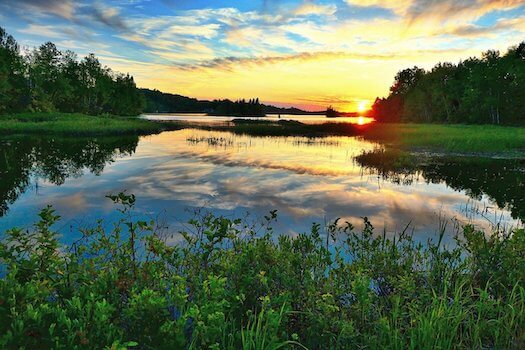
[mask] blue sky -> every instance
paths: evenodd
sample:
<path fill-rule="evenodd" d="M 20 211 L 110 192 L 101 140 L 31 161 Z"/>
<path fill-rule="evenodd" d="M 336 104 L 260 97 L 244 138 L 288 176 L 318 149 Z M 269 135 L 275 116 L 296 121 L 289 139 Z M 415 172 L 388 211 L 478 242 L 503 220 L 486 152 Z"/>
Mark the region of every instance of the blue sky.
<path fill-rule="evenodd" d="M 140 86 L 202 98 L 248 98 L 257 96 L 267 102 L 315 108 L 333 104 L 344 109 L 351 109 L 364 101 L 372 101 L 376 96 L 386 94 L 396 71 L 416 64 L 428 69 L 440 61 L 457 61 L 491 48 L 503 50 L 525 39 L 525 2 L 521 0 L 330 0 L 318 1 L 296 0 L 126 0 L 104 1 L 0 0 L 0 25 L 13 35 L 26 50 L 47 41 L 53 41 L 61 50 L 70 49 L 81 55 L 94 52 L 103 63 L 118 71 L 132 73 Z"/>

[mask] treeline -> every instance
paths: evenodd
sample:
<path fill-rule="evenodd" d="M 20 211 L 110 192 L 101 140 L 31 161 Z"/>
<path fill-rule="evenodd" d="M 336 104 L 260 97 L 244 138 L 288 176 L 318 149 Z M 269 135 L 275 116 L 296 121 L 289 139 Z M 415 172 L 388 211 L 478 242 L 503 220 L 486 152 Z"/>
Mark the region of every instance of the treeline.
<path fill-rule="evenodd" d="M 166 113 L 173 112 L 196 113 L 204 113 L 212 108 L 210 101 L 203 101 L 177 94 L 165 93 L 158 90 L 145 89 L 139 89 L 145 98 L 144 112 L 149 113 Z"/>
<path fill-rule="evenodd" d="M 258 98 L 248 100 L 242 99 L 236 101 L 232 101 L 227 99 L 223 100 L 215 100 L 211 101 L 205 100 L 199 100 L 175 94 L 165 93 L 157 90 L 141 89 L 145 99 L 146 103 L 144 111 L 147 113 L 167 113 L 171 112 L 198 113 L 207 113 L 211 115 L 244 116 L 265 116 L 264 105 L 261 105 Z"/>
<path fill-rule="evenodd" d="M 0 114 L 29 111 L 33 112 L 49 112 L 53 111 L 68 112 L 77 112 L 94 115 L 107 113 L 117 115 L 135 115 L 142 112 L 145 99 L 137 88 L 132 75 L 113 72 L 110 68 L 103 66 L 92 53 L 81 59 L 73 52 L 69 50 L 62 52 L 50 41 L 24 55 L 21 54 L 19 45 L 13 37 L 0 27 Z"/>
<path fill-rule="evenodd" d="M 247 101 L 243 99 L 237 101 L 225 100 L 200 100 L 176 94 L 167 93 L 157 90 L 145 89 L 141 89 L 146 101 L 145 105 L 144 112 L 149 113 L 207 113 L 211 115 L 251 116 L 263 116 L 267 114 L 324 114 L 324 111 L 313 112 L 309 112 L 296 108 L 284 108 L 260 103 L 258 98 Z"/>
<path fill-rule="evenodd" d="M 212 111 L 207 114 L 211 115 L 242 116 L 246 116 L 263 117 L 266 115 L 263 107 L 260 103 L 258 98 L 254 99 L 250 99 L 248 102 L 244 99 L 238 100 L 234 102 L 229 100 L 216 100 L 211 103 L 214 105 L 213 111 Z"/>
<path fill-rule="evenodd" d="M 495 124 L 525 125 L 525 41 L 517 46 L 512 47 L 502 56 L 499 51 L 490 50 L 482 54 L 482 58 L 472 57 L 458 64 L 440 63 L 429 71 L 416 67 L 400 71 L 396 76 L 388 97 L 376 99 L 371 111 L 376 120 L 388 122 L 406 121 L 415 122 Z"/>

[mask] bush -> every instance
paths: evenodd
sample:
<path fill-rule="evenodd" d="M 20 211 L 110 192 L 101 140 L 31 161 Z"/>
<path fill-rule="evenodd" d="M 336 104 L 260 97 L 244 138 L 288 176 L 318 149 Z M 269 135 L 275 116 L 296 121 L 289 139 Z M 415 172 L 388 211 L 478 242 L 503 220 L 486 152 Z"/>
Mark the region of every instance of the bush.
<path fill-rule="evenodd" d="M 136 197 L 122 193 L 109 198 L 119 205 L 122 217 L 108 233 L 102 223 L 82 232 L 83 238 L 69 247 L 59 243 L 59 236 L 52 228 L 59 218 L 50 206 L 42 210 L 39 221 L 29 233 L 18 229 L 8 230 L 0 246 L 0 258 L 4 272 L 0 284 L 0 347 L 7 349 L 184 349 L 264 349 L 297 348 L 320 349 L 389 348 L 395 349 L 522 348 L 524 344 L 525 320 L 525 230 L 517 230 L 505 236 L 490 236 L 467 226 L 455 249 L 443 249 L 441 241 L 416 244 L 407 233 L 391 238 L 376 234 L 367 218 L 362 232 L 356 232 L 350 224 L 333 223 L 324 230 L 315 224 L 311 231 L 294 237 L 275 235 L 270 225 L 278 217 L 275 211 L 269 214 L 260 228 L 239 221 L 211 215 L 190 222 L 190 229 L 180 233 L 182 243 L 168 244 L 153 222 L 134 221 L 132 213 Z"/>

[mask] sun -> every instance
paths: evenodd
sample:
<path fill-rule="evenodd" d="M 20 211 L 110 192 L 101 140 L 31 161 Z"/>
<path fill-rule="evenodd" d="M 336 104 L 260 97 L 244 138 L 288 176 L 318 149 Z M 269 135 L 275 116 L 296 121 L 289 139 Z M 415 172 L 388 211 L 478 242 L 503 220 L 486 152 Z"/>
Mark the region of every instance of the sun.
<path fill-rule="evenodd" d="M 357 111 L 361 113 L 367 111 L 368 107 L 367 101 L 360 101 L 358 104 Z"/>

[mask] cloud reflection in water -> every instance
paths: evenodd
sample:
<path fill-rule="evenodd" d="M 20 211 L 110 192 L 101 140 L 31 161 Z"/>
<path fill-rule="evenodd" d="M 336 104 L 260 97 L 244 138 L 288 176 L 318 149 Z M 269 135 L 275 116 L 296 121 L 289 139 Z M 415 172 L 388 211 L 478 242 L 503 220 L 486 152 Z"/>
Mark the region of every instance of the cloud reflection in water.
<path fill-rule="evenodd" d="M 416 175 L 411 185 L 401 185 L 367 173 L 352 159 L 364 151 L 371 151 L 378 145 L 349 137 L 331 137 L 320 139 L 309 139 L 301 137 L 255 137 L 235 135 L 227 132 L 217 132 L 186 129 L 141 138 L 134 154 L 120 158 L 107 165 L 100 175 L 86 174 L 78 178 L 68 178 L 61 187 L 46 183 L 37 194 L 33 191 L 22 194 L 12 206 L 8 215 L 0 220 L 0 229 L 27 223 L 27 216 L 35 217 L 37 210 L 47 204 L 53 204 L 68 222 L 86 222 L 99 216 L 111 218 L 113 214 L 111 202 L 103 196 L 126 189 L 137 196 L 137 210 L 150 214 L 166 212 L 168 220 L 174 222 L 188 218 L 191 214 L 186 210 L 203 207 L 216 213 L 240 216 L 248 212 L 256 217 L 264 215 L 273 209 L 278 209 L 279 215 L 276 231 L 292 233 L 307 231 L 314 221 L 322 223 L 340 217 L 359 226 L 364 216 L 369 217 L 374 225 L 389 232 L 400 231 L 409 223 L 419 239 L 424 240 L 437 232 L 441 217 L 449 220 L 449 228 L 453 229 L 451 219 L 487 226 L 487 219 L 462 209 L 468 204 L 477 207 L 491 206 L 489 199 L 471 200 L 465 193 L 452 190 L 443 183 L 427 183 Z M 506 210 L 501 210 L 502 220 L 506 225 L 517 225 Z"/>

